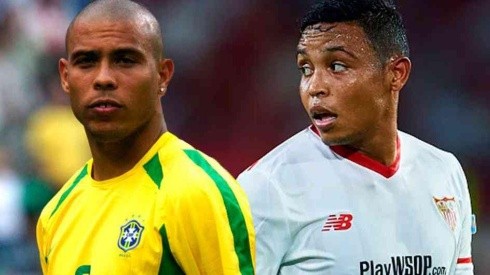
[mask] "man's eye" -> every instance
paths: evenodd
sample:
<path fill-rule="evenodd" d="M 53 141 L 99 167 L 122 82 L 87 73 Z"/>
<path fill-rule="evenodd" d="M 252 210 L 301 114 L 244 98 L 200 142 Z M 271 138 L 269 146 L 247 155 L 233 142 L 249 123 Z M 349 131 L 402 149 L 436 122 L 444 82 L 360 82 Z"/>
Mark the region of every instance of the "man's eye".
<path fill-rule="evenodd" d="M 337 72 L 342 72 L 348 69 L 347 68 L 345 65 L 338 63 L 332 63 L 331 66 L 332 71 Z"/>
<path fill-rule="evenodd" d="M 127 65 L 136 63 L 137 62 L 133 59 L 128 57 L 119 57 L 115 59 L 116 63 L 121 64 L 125 64 Z"/>
<path fill-rule="evenodd" d="M 303 76 L 311 76 L 313 72 L 313 71 L 310 67 L 306 66 L 302 66 L 304 67 L 300 67 L 299 69 Z"/>
<path fill-rule="evenodd" d="M 86 67 L 88 67 L 94 64 L 95 62 L 96 61 L 92 58 L 88 57 L 82 57 L 74 60 L 73 64 L 77 66 Z"/>

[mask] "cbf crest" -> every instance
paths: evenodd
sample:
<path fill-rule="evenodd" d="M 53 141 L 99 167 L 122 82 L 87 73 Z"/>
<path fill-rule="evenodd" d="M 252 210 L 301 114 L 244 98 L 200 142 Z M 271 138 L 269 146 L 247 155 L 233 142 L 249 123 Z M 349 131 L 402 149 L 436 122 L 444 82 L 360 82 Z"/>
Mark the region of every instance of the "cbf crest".
<path fill-rule="evenodd" d="M 133 249 L 137 247 L 140 242 L 144 228 L 138 221 L 134 220 L 130 220 L 120 228 L 120 233 L 118 241 L 118 247 L 125 252 Z"/>
<path fill-rule="evenodd" d="M 454 197 L 447 197 L 439 198 L 433 197 L 435 203 L 439 212 L 442 216 L 445 221 L 449 226 L 453 233 L 457 225 L 458 220 L 457 209 L 457 204 Z"/>

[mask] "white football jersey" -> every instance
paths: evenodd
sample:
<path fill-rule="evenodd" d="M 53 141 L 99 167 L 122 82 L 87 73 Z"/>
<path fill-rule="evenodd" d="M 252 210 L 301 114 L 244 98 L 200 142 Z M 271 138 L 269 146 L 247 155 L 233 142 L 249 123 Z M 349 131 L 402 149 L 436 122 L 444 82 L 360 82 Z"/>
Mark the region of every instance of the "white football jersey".
<path fill-rule="evenodd" d="M 400 131 L 398 133 L 397 160 L 390 166 L 386 166 L 360 153 L 341 146 L 326 146 L 314 128 L 310 127 L 300 132 L 277 147 L 240 175 L 238 180 L 246 192 L 251 205 L 256 233 L 257 261 L 257 274 L 314 274 L 329 275 L 354 274 L 375 275 L 401 274 L 424 275 L 473 274 L 473 266 L 471 258 L 471 230 L 472 220 L 470 200 L 467 184 L 462 168 L 454 156 Z"/>

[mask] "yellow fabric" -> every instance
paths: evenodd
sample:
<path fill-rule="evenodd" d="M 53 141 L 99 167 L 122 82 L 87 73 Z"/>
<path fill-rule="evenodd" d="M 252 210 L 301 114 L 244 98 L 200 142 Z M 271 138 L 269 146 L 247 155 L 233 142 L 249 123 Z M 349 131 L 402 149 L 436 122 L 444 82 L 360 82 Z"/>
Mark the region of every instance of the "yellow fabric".
<path fill-rule="evenodd" d="M 39 168 L 39 172 L 43 175 L 44 179 L 53 184 L 57 190 L 67 181 L 74 172 L 90 158 L 90 151 L 83 127 L 74 116 L 69 106 L 61 105 L 47 105 L 31 115 L 28 121 L 25 138 L 26 142 L 26 148 L 35 161 Z"/>
<path fill-rule="evenodd" d="M 163 240 L 160 230 L 165 226 L 171 253 L 185 274 L 240 274 L 239 260 L 236 251 L 246 248 L 251 256 L 250 267 L 254 266 L 255 243 L 250 209 L 244 193 L 233 178 L 214 160 L 197 151 L 167 131 L 131 170 L 116 178 L 104 181 L 96 181 L 91 178 L 92 159 L 87 163 L 85 176 L 77 180 L 81 170 L 75 174 L 43 210 L 37 226 L 37 237 L 43 274 L 159 274 L 160 267 L 169 262 L 162 262 Z M 238 211 L 243 213 L 245 233 L 249 242 L 236 245 L 231 227 L 236 217 L 228 217 L 224 198 L 212 177 L 186 155 L 185 150 L 200 154 L 225 181 L 239 204 Z M 145 167 L 156 156 L 163 172 L 163 178 L 159 187 Z M 137 232 L 138 228 L 134 221 L 141 225 L 139 238 L 124 238 L 123 226 L 132 221 Z M 131 240 L 139 239 L 139 243 L 126 251 L 118 245 L 122 237 L 124 244 L 130 244 Z"/>

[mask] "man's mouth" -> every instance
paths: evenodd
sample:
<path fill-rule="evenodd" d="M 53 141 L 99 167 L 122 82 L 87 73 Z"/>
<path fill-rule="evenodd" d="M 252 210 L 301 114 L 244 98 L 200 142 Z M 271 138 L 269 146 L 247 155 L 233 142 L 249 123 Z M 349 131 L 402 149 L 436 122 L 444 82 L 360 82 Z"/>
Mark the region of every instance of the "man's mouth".
<path fill-rule="evenodd" d="M 113 100 L 110 100 L 107 99 L 103 100 L 98 100 L 94 102 L 89 105 L 89 108 L 101 109 L 108 108 L 118 108 L 122 107 L 119 103 Z"/>
<path fill-rule="evenodd" d="M 336 120 L 337 116 L 337 115 L 327 110 L 315 110 L 317 111 L 313 111 L 311 116 L 315 125 L 319 128 L 321 129 L 329 126 Z"/>
<path fill-rule="evenodd" d="M 99 103 L 101 104 L 97 104 L 90 107 L 93 108 L 103 108 L 118 107 L 113 104 L 109 103 Z"/>
<path fill-rule="evenodd" d="M 101 99 L 93 102 L 88 106 L 89 110 L 94 114 L 98 116 L 102 116 L 104 117 L 115 114 L 118 110 L 120 110 L 123 106 L 116 101 L 111 99 Z"/>

